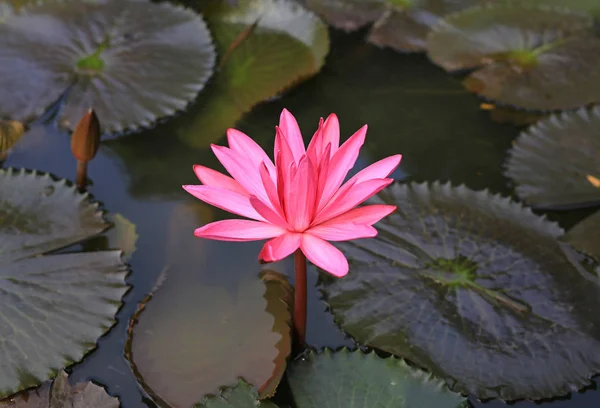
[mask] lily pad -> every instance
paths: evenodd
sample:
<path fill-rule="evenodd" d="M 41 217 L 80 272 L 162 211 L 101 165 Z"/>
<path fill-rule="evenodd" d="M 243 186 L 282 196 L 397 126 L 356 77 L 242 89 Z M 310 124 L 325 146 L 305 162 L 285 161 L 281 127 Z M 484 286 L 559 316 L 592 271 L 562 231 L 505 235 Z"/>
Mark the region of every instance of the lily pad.
<path fill-rule="evenodd" d="M 404 357 L 445 380 L 454 390 L 473 395 L 481 399 L 496 398 L 511 400 L 528 398 L 534 400 L 564 395 L 589 384 L 592 376 L 600 371 L 600 356 L 596 351 L 600 345 L 600 281 L 572 259 L 578 259 L 574 250 L 556 239 L 564 233 L 559 226 L 540 217 L 518 203 L 491 193 L 437 183 L 425 184 L 394 185 L 372 201 L 398 205 L 397 211 L 376 225 L 380 233 L 376 238 L 340 244 L 351 264 L 351 272 L 346 278 L 333 281 L 325 280 L 322 290 L 339 326 L 360 343 Z"/>
<path fill-rule="evenodd" d="M 261 398 L 272 395 L 284 372 L 287 358 L 291 351 L 291 314 L 292 290 L 286 279 L 273 272 L 263 273 L 260 279 L 245 279 L 239 283 L 237 293 L 232 294 L 223 288 L 214 286 L 180 285 L 168 286 L 169 280 L 144 302 L 130 323 L 129 357 L 136 373 L 145 389 L 155 400 L 172 407 L 188 407 L 200 401 L 208 394 L 218 394 L 220 387 L 235 385 L 240 377 L 259 388 Z"/>
<path fill-rule="evenodd" d="M 240 380 L 236 386 L 231 388 L 226 388 L 221 391 L 219 395 L 210 396 L 202 403 L 195 406 L 198 408 L 277 408 L 277 406 L 269 401 L 258 401 L 258 394 L 255 388 L 243 380 Z"/>
<path fill-rule="evenodd" d="M 111 249 L 121 249 L 124 261 L 129 261 L 136 250 L 136 243 L 139 237 L 136 231 L 136 226 L 130 221 L 119 213 L 115 214 L 112 214 L 106 218 L 113 224 L 111 229 L 105 234 L 109 241 Z"/>
<path fill-rule="evenodd" d="M 48 175 L 11 169 L 0 169 L 0 266 L 2 270 L 0 312 L 3 322 L 0 329 L 2 363 L 0 367 L 0 396 L 5 396 L 31 386 L 36 386 L 62 367 L 79 360 L 95 346 L 96 340 L 113 325 L 115 315 L 121 304 L 121 299 L 128 288 L 124 280 L 128 271 L 120 256 L 120 251 L 74 252 L 51 254 L 47 253 L 75 244 L 86 238 L 104 231 L 109 225 L 104 219 L 97 203 L 90 202 L 87 194 L 79 194 L 74 186 L 67 185 L 65 180 L 55 180 Z"/>
<path fill-rule="evenodd" d="M 467 89 L 491 100 L 528 109 L 545 111 L 575 108 L 600 101 L 600 38 L 594 32 L 594 18 L 589 14 L 568 9 L 509 3 L 481 5 L 450 15 L 436 26 L 428 37 L 427 47 L 431 60 L 449 71 L 465 69 L 478 69 L 467 77 L 464 83 Z"/>
<path fill-rule="evenodd" d="M 157 4 L 138 0 L 98 0 L 93 2 L 54 2 L 29 8 L 9 18 L 0 27 L 0 91 L 0 114 L 21 121 L 35 117 L 65 95 L 59 121 L 72 129 L 89 108 L 93 107 L 106 133 L 116 132 L 148 125 L 183 108 L 194 99 L 212 73 L 215 55 L 210 34 L 202 18 L 189 10 L 166 3 Z"/>
<path fill-rule="evenodd" d="M 464 9 L 481 2 L 480 0 L 341 0 L 305 0 L 307 6 L 325 18 L 329 23 L 338 28 L 348 31 L 353 31 L 369 23 L 374 22 L 368 37 L 368 41 L 379 46 L 390 47 L 399 51 L 421 52 L 426 50 L 426 37 L 433 26 L 444 16 Z"/>
<path fill-rule="evenodd" d="M 315 15 L 292 0 L 241 0 L 236 7 L 223 0 L 209 2 L 202 2 L 205 6 L 203 13 L 214 37 L 220 57 L 220 70 L 203 96 L 197 110 L 185 118 L 177 133 L 186 144 L 203 148 L 223 136 L 227 128 L 234 126 L 236 121 L 258 103 L 273 97 L 296 84 L 316 74 L 322 67 L 329 48 L 329 38 L 326 25 Z"/>
<path fill-rule="evenodd" d="M 78 383 L 73 386 L 68 380 L 68 376 L 64 370 L 61 370 L 53 381 L 48 381 L 44 383 L 38 388 L 21 393 L 5 401 L 0 401 L 0 407 L 15 408 L 110 408 L 117 408 L 120 406 L 118 398 L 109 396 L 103 388 L 91 382 Z"/>
<path fill-rule="evenodd" d="M 583 220 L 567 231 L 562 240 L 568 243 L 578 250 L 593 257 L 600 262 L 600 211 L 598 211 Z"/>
<path fill-rule="evenodd" d="M 450 391 L 443 382 L 434 378 L 429 374 L 419 369 L 410 366 L 403 360 L 392 357 L 380 358 L 373 352 L 367 353 L 357 350 L 352 352 L 345 348 L 335 353 L 326 348 L 322 353 L 309 352 L 306 356 L 291 363 L 288 376 L 295 403 L 298 408 L 342 407 L 365 408 L 415 408 L 419 407 L 452 408 L 468 407 L 466 399 Z"/>
<path fill-rule="evenodd" d="M 547 208 L 562 209 L 578 207 L 600 203 L 600 106 L 589 110 L 585 109 L 557 114 L 542 120 L 522 133 L 517 139 L 509 153 L 509 157 L 506 164 L 506 175 L 516 183 L 516 192 L 527 204 L 539 208 Z"/>
<path fill-rule="evenodd" d="M 24 132 L 24 127 L 22 123 L 17 121 L 6 121 L 0 120 L 0 158 L 12 148 L 16 143 L 20 139 Z"/>

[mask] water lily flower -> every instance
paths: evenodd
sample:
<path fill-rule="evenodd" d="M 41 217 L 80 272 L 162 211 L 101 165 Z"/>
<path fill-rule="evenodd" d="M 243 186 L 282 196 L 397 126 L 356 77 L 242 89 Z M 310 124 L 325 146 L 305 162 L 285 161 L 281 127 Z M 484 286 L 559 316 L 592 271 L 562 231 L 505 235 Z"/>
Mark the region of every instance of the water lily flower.
<path fill-rule="evenodd" d="M 367 125 L 362 127 L 340 146 L 340 131 L 337 115 L 331 114 L 325 121 L 321 118 L 318 129 L 306 149 L 297 121 L 289 111 L 284 109 L 275 133 L 274 164 L 264 150 L 248 136 L 234 128 L 227 131 L 228 147 L 211 145 L 214 153 L 232 177 L 200 165 L 195 165 L 193 170 L 203 185 L 183 185 L 185 190 L 200 200 L 227 211 L 250 219 L 232 219 L 214 222 L 194 230 L 197 237 L 226 241 L 248 241 L 268 239 L 259 255 L 259 259 L 268 262 L 281 260 L 299 249 L 313 264 L 338 277 L 346 275 L 349 268 L 345 255 L 327 241 L 343 241 L 377 236 L 377 231 L 372 225 L 395 210 L 394 205 L 375 205 L 356 207 L 394 181 L 389 176 L 400 163 L 401 155 L 390 156 L 367 167 L 343 183 L 349 171 L 355 163 L 366 137 Z"/>

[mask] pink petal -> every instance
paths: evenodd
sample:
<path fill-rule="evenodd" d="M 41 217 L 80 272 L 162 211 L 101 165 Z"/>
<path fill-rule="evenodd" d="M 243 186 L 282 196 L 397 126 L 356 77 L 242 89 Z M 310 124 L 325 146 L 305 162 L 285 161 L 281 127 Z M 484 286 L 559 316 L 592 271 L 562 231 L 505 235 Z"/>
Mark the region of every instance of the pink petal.
<path fill-rule="evenodd" d="M 323 142 L 323 131 L 324 121 L 321 117 L 319 123 L 317 130 L 314 134 L 309 143 L 306 153 L 311 159 L 312 162 L 318 165 L 321 159 L 321 152 L 323 148 L 322 144 Z"/>
<path fill-rule="evenodd" d="M 286 229 L 290 228 L 290 227 L 286 220 L 277 212 L 254 196 L 250 196 L 250 202 L 253 208 L 267 221 L 275 225 L 281 226 L 281 227 Z"/>
<path fill-rule="evenodd" d="M 313 222 L 315 226 L 320 224 L 346 212 L 360 204 L 386 187 L 393 182 L 393 179 L 374 179 L 352 185 L 348 189 L 343 188 L 336 195 L 318 214 Z"/>
<path fill-rule="evenodd" d="M 372 179 L 380 179 L 388 177 L 398 166 L 400 163 L 402 157 L 403 156 L 399 154 L 388 157 L 376 162 L 365 168 L 352 177 L 350 180 L 354 180 L 358 183 Z"/>
<path fill-rule="evenodd" d="M 260 146 L 244 133 L 232 128 L 227 130 L 227 135 L 228 143 L 231 149 L 232 150 L 237 152 L 242 155 L 244 155 L 256 166 L 257 166 L 264 162 L 273 178 L 275 174 L 275 166 L 264 150 Z"/>
<path fill-rule="evenodd" d="M 265 243 L 259 255 L 259 260 L 263 260 L 267 262 L 275 262 L 285 258 L 294 252 L 298 249 L 302 240 L 302 234 L 298 233 L 286 233 Z"/>
<path fill-rule="evenodd" d="M 262 164 L 260 168 L 259 168 L 261 179 L 265 188 L 267 195 L 269 199 L 270 207 L 278 214 L 285 219 L 285 214 L 282 208 L 276 185 L 269 175 L 266 165 Z"/>
<path fill-rule="evenodd" d="M 186 191 L 202 201 L 229 212 L 257 220 L 264 221 L 265 219 L 251 206 L 249 197 L 233 191 L 222 188 L 214 187 L 203 185 L 184 185 L 183 187 Z"/>
<path fill-rule="evenodd" d="M 367 130 L 366 124 L 353 135 L 342 145 L 331 159 L 326 182 L 317 209 L 321 210 L 328 202 L 341 185 L 345 178 L 348 172 L 353 166 L 357 159 L 360 149 L 364 142 Z"/>
<path fill-rule="evenodd" d="M 324 147 L 331 143 L 331 148 L 330 155 L 332 156 L 336 153 L 339 148 L 340 136 L 340 129 L 338 117 L 334 114 L 330 114 L 326 120 L 324 124 L 323 133 L 323 139 L 322 146 Z"/>
<path fill-rule="evenodd" d="M 300 246 L 301 250 L 311 262 L 320 268 L 332 274 L 337 277 L 344 277 L 348 272 L 349 268 L 348 263 L 342 252 L 324 240 L 308 233 L 304 233 L 302 237 L 302 242 Z"/>
<path fill-rule="evenodd" d="M 268 198 L 260 176 L 259 165 L 255 166 L 244 156 L 223 146 L 211 145 L 212 150 L 218 159 L 234 179 L 251 195 L 256 195 L 262 202 L 267 202 Z"/>
<path fill-rule="evenodd" d="M 194 234 L 198 237 L 203 238 L 224 241 L 235 241 L 240 242 L 266 239 L 276 237 L 286 232 L 286 230 L 280 227 L 268 223 L 256 221 L 231 219 L 211 223 L 195 230 Z"/>
<path fill-rule="evenodd" d="M 294 177 L 291 183 L 291 188 L 286 188 L 285 206 L 288 223 L 297 231 L 304 231 L 310 224 L 314 215 L 315 200 L 316 194 L 316 177 L 314 173 L 314 167 L 309 157 L 305 155 L 301 159 Z"/>
<path fill-rule="evenodd" d="M 194 165 L 193 169 L 195 173 L 198 178 L 204 185 L 209 186 L 224 188 L 244 195 L 249 196 L 248 192 L 234 179 L 219 172 L 201 165 Z"/>
<path fill-rule="evenodd" d="M 371 205 L 355 208 L 329 220 L 319 225 L 327 225 L 339 223 L 352 222 L 367 225 L 372 225 L 376 223 L 386 216 L 395 211 L 397 207 L 392 205 L 378 204 Z"/>
<path fill-rule="evenodd" d="M 343 241 L 364 238 L 370 238 L 377 235 L 377 230 L 373 227 L 369 225 L 358 224 L 351 222 L 347 222 L 343 223 L 334 223 L 322 224 L 318 226 L 310 228 L 307 232 L 328 241 Z"/>
<path fill-rule="evenodd" d="M 297 163 L 305 153 L 305 148 L 301 133 L 297 122 L 293 115 L 286 109 L 283 109 L 280 118 L 279 127 L 283 133 L 293 154 L 295 160 Z"/>

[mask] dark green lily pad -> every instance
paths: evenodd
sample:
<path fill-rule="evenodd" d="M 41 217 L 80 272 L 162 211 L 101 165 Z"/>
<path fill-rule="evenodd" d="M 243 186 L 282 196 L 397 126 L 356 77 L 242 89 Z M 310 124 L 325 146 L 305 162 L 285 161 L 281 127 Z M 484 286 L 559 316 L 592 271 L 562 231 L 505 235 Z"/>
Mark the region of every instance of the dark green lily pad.
<path fill-rule="evenodd" d="M 48 175 L 10 169 L 0 171 L 0 267 L 2 271 L 0 309 L 3 323 L 0 328 L 2 364 L 0 364 L 0 396 L 5 396 L 31 386 L 37 386 L 62 367 L 78 360 L 95 346 L 96 340 L 112 326 L 122 298 L 128 287 L 125 282 L 128 267 L 121 261 L 120 251 L 76 252 L 53 254 L 46 253 L 75 244 L 88 237 L 102 232 L 110 225 L 104 221 L 97 203 L 90 202 L 87 194 L 81 194 L 63 180 L 55 180 Z"/>
<path fill-rule="evenodd" d="M 118 408 L 120 405 L 118 399 L 107 394 L 103 388 L 91 382 L 78 383 L 72 386 L 65 371 L 61 370 L 53 381 L 46 381 L 39 387 L 16 395 L 6 400 L 0 402 L 0 407 L 13 408 Z"/>
<path fill-rule="evenodd" d="M 569 261 L 578 257 L 573 249 L 557 241 L 563 232 L 558 225 L 537 216 L 519 203 L 489 193 L 437 183 L 394 185 L 372 201 L 398 205 L 397 211 L 377 224 L 379 234 L 376 238 L 340 244 L 350 261 L 350 274 L 343 279 L 324 282 L 322 290 L 339 326 L 359 342 L 406 358 L 445 380 L 455 390 L 482 398 L 521 399 L 540 399 L 563 395 L 589 384 L 592 376 L 600 371 L 600 356 L 596 351 L 600 345 L 600 281 L 578 264 Z"/>
<path fill-rule="evenodd" d="M 255 105 L 272 97 L 317 73 L 322 67 L 329 48 L 329 38 L 326 25 L 315 15 L 292 0 L 241 0 L 238 5 L 230 5 L 224 0 L 205 2 L 204 14 L 215 40 L 220 57 L 220 70 L 200 101 L 200 107 L 185 118 L 176 132 L 186 144 L 203 148 L 223 136 L 227 128 L 233 127 L 238 119 Z"/>
<path fill-rule="evenodd" d="M 563 241 L 567 242 L 575 248 L 580 251 L 595 258 L 596 260 L 600 261 L 600 210 L 580 222 L 570 229 L 562 238 Z"/>
<path fill-rule="evenodd" d="M 600 203 L 600 106 L 589 110 L 585 109 L 554 115 L 539 122 L 522 133 L 517 139 L 509 153 L 509 157 L 506 164 L 506 175 L 516 183 L 516 193 L 529 205 L 540 208 L 555 208 L 560 209 L 578 207 Z"/>
<path fill-rule="evenodd" d="M 451 15 L 438 24 L 429 35 L 427 45 L 430 58 L 437 64 L 449 71 L 477 68 L 464 82 L 467 89 L 491 100 L 528 109 L 547 111 L 574 108 L 600 101 L 600 37 L 594 33 L 594 18 L 589 14 L 566 9 L 509 3 L 477 6 Z"/>
<path fill-rule="evenodd" d="M 245 275 L 233 287 L 233 293 L 224 287 L 193 280 L 201 271 L 194 269 L 190 278 L 184 268 L 205 263 L 203 251 L 199 246 L 206 243 L 192 238 L 193 226 L 187 235 L 181 237 L 181 228 L 173 228 L 179 224 L 189 226 L 198 225 L 196 208 L 205 208 L 205 206 L 179 207 L 174 214 L 172 229 L 180 234 L 169 241 L 166 279 L 158 279 L 162 283 L 142 303 L 130 323 L 127 355 L 141 384 L 156 401 L 171 407 L 187 407 L 202 401 L 207 394 L 218 395 L 221 387 L 234 386 L 241 377 L 258 388 L 261 399 L 273 394 L 285 370 L 288 357 L 291 351 L 291 307 L 293 300 L 292 288 L 286 278 L 274 272 L 264 271 L 260 277 Z"/>
<path fill-rule="evenodd" d="M 390 47 L 400 51 L 421 52 L 426 50 L 426 37 L 433 26 L 444 16 L 464 9 L 481 2 L 480 0 L 342 0 L 304 0 L 308 7 L 318 13 L 335 27 L 348 31 L 352 31 L 372 22 L 374 22 L 367 41 L 380 46 Z"/>
<path fill-rule="evenodd" d="M 301 359 L 296 360 L 290 364 L 288 378 L 295 403 L 298 408 L 345 407 L 362 408 L 415 408 L 419 407 L 452 408 L 468 407 L 466 399 L 450 391 L 442 381 L 419 369 L 410 366 L 403 360 L 392 357 L 380 358 L 373 352 L 367 353 L 357 350 L 352 352 L 345 348 L 336 352 L 326 349 L 320 355 L 311 351 Z"/>
<path fill-rule="evenodd" d="M 211 74 L 215 58 L 211 37 L 201 17 L 189 10 L 166 3 L 157 4 L 136 0 L 100 0 L 92 2 L 55 2 L 30 8 L 6 19 L 5 24 L 0 25 L 0 91 L 0 115 L 19 120 L 26 120 L 36 116 L 67 92 L 58 121 L 72 129 L 87 110 L 93 107 L 105 132 L 117 132 L 151 124 L 158 119 L 182 109 L 198 94 Z"/>
<path fill-rule="evenodd" d="M 258 401 L 258 393 L 254 387 L 243 380 L 240 380 L 236 386 L 232 388 L 224 388 L 219 395 L 216 395 L 206 398 L 204 402 L 195 406 L 198 408 L 277 408 L 276 405 L 269 401 Z"/>

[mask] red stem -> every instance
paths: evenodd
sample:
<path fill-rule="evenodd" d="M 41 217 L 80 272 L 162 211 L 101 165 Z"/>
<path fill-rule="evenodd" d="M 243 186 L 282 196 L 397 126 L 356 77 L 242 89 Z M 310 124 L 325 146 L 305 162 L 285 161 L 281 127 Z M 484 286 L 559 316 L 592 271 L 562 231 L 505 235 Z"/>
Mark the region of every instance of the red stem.
<path fill-rule="evenodd" d="M 81 190 L 85 190 L 87 182 L 87 161 L 82 161 L 78 160 L 77 163 L 77 167 L 76 184 L 78 189 Z"/>
<path fill-rule="evenodd" d="M 307 312 L 307 288 L 306 257 L 299 248 L 294 254 L 295 284 L 294 318 L 293 319 L 296 335 L 297 345 L 302 348 L 305 344 Z"/>

